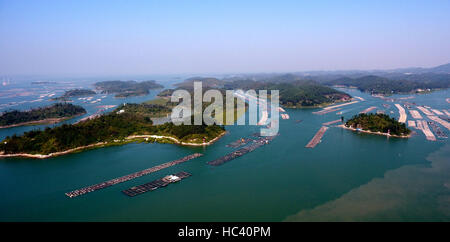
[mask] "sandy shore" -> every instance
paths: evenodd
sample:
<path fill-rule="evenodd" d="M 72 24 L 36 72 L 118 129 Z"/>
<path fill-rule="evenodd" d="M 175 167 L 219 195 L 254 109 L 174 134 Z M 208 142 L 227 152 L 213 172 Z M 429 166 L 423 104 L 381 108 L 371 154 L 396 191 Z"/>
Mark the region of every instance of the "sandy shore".
<path fill-rule="evenodd" d="M 188 146 L 205 146 L 210 145 L 217 141 L 219 139 L 224 135 L 226 134 L 226 131 L 225 131 L 220 134 L 220 135 L 213 139 L 207 142 L 199 143 L 195 143 L 183 142 L 175 138 L 170 136 L 154 135 L 133 135 L 126 138 L 127 140 L 138 138 L 145 138 L 164 139 L 169 139 L 175 142 L 176 144 Z"/>
<path fill-rule="evenodd" d="M 411 136 L 411 134 L 407 135 L 408 136 L 404 136 L 392 135 L 387 133 L 375 132 L 364 130 L 358 130 L 354 128 L 348 127 L 347 127 L 343 124 L 337 126 L 339 127 L 350 130 L 358 132 L 369 133 L 369 134 L 382 135 L 390 137 L 403 138 L 410 138 Z"/>
<path fill-rule="evenodd" d="M 51 153 L 46 155 L 40 154 L 17 153 L 15 154 L 6 154 L 0 153 L 0 158 L 7 158 L 18 157 L 29 158 L 44 159 L 63 155 L 86 149 L 100 147 L 104 146 L 108 144 L 108 142 L 101 142 L 89 145 L 75 148 L 64 151 Z M 128 140 L 139 138 L 147 138 L 164 139 L 168 139 L 172 140 L 177 144 L 187 146 L 204 146 L 211 145 L 227 133 L 225 131 L 215 138 L 207 142 L 201 143 L 196 143 L 182 142 L 177 139 L 173 137 L 168 136 L 150 135 L 134 135 L 126 137 L 127 141 Z"/>

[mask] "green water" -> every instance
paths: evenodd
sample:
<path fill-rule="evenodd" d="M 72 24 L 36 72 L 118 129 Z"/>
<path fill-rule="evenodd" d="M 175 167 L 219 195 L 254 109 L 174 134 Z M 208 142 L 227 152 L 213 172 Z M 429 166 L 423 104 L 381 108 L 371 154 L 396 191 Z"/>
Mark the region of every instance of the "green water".
<path fill-rule="evenodd" d="M 315 109 L 288 109 L 290 120 L 280 120 L 280 134 L 273 142 L 239 158 L 217 167 L 211 167 L 205 163 L 233 151 L 225 145 L 260 130 L 257 126 L 229 126 L 227 135 L 214 144 L 205 148 L 193 148 L 167 144 L 152 144 L 138 143 L 115 147 L 109 147 L 43 160 L 19 159 L 0 159 L 0 221 L 265 221 L 310 220 L 450 220 L 450 189 L 444 185 L 450 182 L 450 176 L 446 164 L 450 163 L 447 140 L 427 141 L 421 132 L 408 139 L 389 138 L 382 136 L 355 133 L 332 126 L 325 134 L 322 142 L 313 149 L 304 148 L 324 122 L 335 120 L 341 117 L 333 113 L 318 115 L 311 114 Z M 71 199 L 64 196 L 65 192 L 127 174 L 188 155 L 199 151 L 205 156 L 121 184 Z M 139 185 L 178 171 L 188 171 L 192 176 L 176 184 L 131 198 L 124 195 L 121 191 L 135 185 Z M 442 109 L 450 108 L 445 98 L 450 97 L 449 90 L 425 95 L 418 95 L 407 101 Z M 344 107 L 343 115 L 346 119 L 372 105 L 384 110 L 381 104 L 385 102 L 354 90 L 345 89 L 350 94 L 366 98 L 366 101 Z M 393 112 L 398 117 L 398 112 L 393 103 L 389 103 Z M 386 194 L 387 188 L 395 189 L 395 193 Z M 418 170 L 432 167 L 433 172 Z M 380 206 L 380 204 L 396 204 L 396 206 Z M 304 121 L 296 123 L 300 119 Z"/>

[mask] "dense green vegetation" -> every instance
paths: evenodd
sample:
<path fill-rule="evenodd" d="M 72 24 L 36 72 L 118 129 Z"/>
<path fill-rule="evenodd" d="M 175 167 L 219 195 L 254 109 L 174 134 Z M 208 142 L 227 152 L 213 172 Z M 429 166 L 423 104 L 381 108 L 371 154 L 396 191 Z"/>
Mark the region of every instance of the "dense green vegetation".
<path fill-rule="evenodd" d="M 369 92 L 373 94 L 385 94 L 408 93 L 421 92 L 428 89 L 433 90 L 433 89 L 448 88 L 450 87 L 450 75 L 442 74 L 432 80 L 421 80 L 430 75 L 415 75 L 410 77 L 404 76 L 400 79 L 395 80 L 373 75 L 366 76 L 355 78 L 347 78 L 349 77 L 339 78 L 331 81 L 325 82 L 325 84 L 332 85 L 337 85 L 352 86 L 357 88 L 361 91 L 365 92 Z"/>
<path fill-rule="evenodd" d="M 7 154 L 19 153 L 44 154 L 61 151 L 105 141 L 109 143 L 113 143 L 117 140 L 121 140 L 131 135 L 137 134 L 141 135 L 145 134 L 162 135 L 171 136 L 185 142 L 192 142 L 201 143 L 204 138 L 207 142 L 216 137 L 224 131 L 224 127 L 215 125 L 183 125 L 177 126 L 172 123 L 167 123 L 160 125 L 153 125 L 150 116 L 157 113 L 168 111 L 167 107 L 163 106 L 143 104 L 125 104 L 127 105 L 118 107 L 115 111 L 97 118 L 71 125 L 67 124 L 57 127 L 26 132 L 21 136 L 16 136 L 8 137 L 0 143 L 0 150 Z M 118 110 L 126 110 L 120 114 Z"/>
<path fill-rule="evenodd" d="M 219 89 L 223 87 L 224 81 L 216 78 L 206 77 L 194 77 L 192 78 L 186 79 L 185 81 L 175 84 L 175 86 L 179 88 L 188 89 L 193 88 L 193 83 L 196 82 L 202 82 L 202 87 L 204 88 L 208 88 Z"/>
<path fill-rule="evenodd" d="M 115 93 L 117 97 L 124 97 L 144 95 L 148 94 L 150 89 L 156 89 L 163 88 L 163 86 L 159 84 L 152 80 L 150 81 L 137 82 L 135 81 L 108 81 L 98 82 L 94 84 L 96 88 L 102 91 L 102 93 Z"/>
<path fill-rule="evenodd" d="M 392 135 L 402 136 L 410 134 L 411 130 L 408 129 L 404 123 L 400 123 L 395 119 L 385 114 L 376 114 L 371 113 L 367 114 L 359 114 L 350 119 L 346 122 L 345 126 L 354 128 L 358 128 L 369 131 L 374 132 L 390 133 Z"/>
<path fill-rule="evenodd" d="M 310 83 L 286 83 L 273 85 L 267 88 L 270 90 L 280 90 L 280 105 L 288 107 L 301 107 L 318 106 L 324 104 L 333 103 L 339 101 L 345 101 L 350 100 L 351 97 L 347 94 L 328 87 L 317 84 L 312 82 Z"/>
<path fill-rule="evenodd" d="M 129 113 L 134 113 L 140 115 L 144 117 L 156 117 L 167 116 L 165 115 L 171 113 L 172 110 L 169 105 L 154 104 L 146 102 L 145 103 L 139 104 L 130 103 L 126 104 L 123 104 L 118 107 L 117 110 L 124 110 L 124 112 Z"/>
<path fill-rule="evenodd" d="M 50 106 L 39 108 L 34 109 L 27 111 L 20 111 L 16 110 L 7 112 L 0 116 L 0 126 L 5 126 L 24 123 L 28 122 L 37 121 L 54 118 L 66 118 L 86 113 L 86 111 L 83 107 L 75 105 L 68 103 L 57 103 Z"/>
<path fill-rule="evenodd" d="M 65 92 L 62 96 L 52 99 L 55 100 L 66 100 L 72 97 L 85 96 L 91 95 L 95 95 L 96 93 L 95 91 L 87 89 L 72 89 L 74 90 L 69 90 Z"/>
<path fill-rule="evenodd" d="M 235 81 L 225 84 L 225 88 L 230 89 L 241 89 L 246 90 L 250 89 L 259 90 L 279 90 L 280 105 L 287 107 L 308 107 L 319 106 L 325 104 L 333 103 L 339 101 L 345 101 L 351 98 L 348 94 L 320 84 L 314 81 L 298 80 L 287 82 L 282 81 L 274 83 L 272 82 L 267 82 L 248 80 L 244 80 L 242 81 Z M 286 80 L 287 76 L 283 75 L 281 80 Z"/>
<path fill-rule="evenodd" d="M 180 89 L 193 90 L 193 81 L 202 81 L 202 85 L 204 89 L 208 89 L 212 88 L 220 90 L 234 90 L 238 89 L 247 90 L 251 89 L 256 90 L 279 90 L 280 98 L 280 104 L 287 107 L 313 107 L 336 102 L 349 100 L 351 97 L 347 94 L 329 87 L 323 85 L 311 80 L 305 80 L 293 74 L 286 74 L 282 75 L 262 75 L 243 77 L 234 77 L 221 80 L 214 78 L 204 78 L 198 77 L 189 79 L 176 85 Z M 169 96 L 174 90 L 168 89 L 159 94 L 161 96 Z"/>

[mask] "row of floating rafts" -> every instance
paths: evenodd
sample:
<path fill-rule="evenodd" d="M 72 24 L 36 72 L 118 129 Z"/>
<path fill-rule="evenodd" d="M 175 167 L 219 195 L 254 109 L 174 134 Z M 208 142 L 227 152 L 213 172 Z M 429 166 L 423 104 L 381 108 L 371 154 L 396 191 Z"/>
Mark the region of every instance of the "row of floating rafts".
<path fill-rule="evenodd" d="M 39 97 L 39 98 L 50 97 L 54 96 L 56 94 L 54 93 L 49 93 L 45 94 L 41 94 Z"/>
<path fill-rule="evenodd" d="M 432 128 L 432 129 L 438 138 L 448 138 L 447 134 L 443 131 L 441 129 L 435 122 L 429 121 L 428 123 Z"/>

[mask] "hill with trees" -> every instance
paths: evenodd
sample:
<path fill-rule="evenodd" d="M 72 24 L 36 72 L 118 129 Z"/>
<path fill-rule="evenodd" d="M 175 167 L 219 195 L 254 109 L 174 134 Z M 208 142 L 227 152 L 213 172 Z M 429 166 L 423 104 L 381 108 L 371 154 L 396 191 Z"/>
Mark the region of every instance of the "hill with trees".
<path fill-rule="evenodd" d="M 311 80 L 291 79 L 294 77 L 290 75 L 284 75 L 279 78 L 273 77 L 268 80 L 270 81 L 255 81 L 250 79 L 233 81 L 225 84 L 225 89 L 240 89 L 247 90 L 251 89 L 258 90 L 279 90 L 280 105 L 293 108 L 310 107 L 324 106 L 325 105 L 350 100 L 351 96 L 345 93 L 323 85 Z"/>
<path fill-rule="evenodd" d="M 355 129 L 361 129 L 366 131 L 375 132 L 388 133 L 392 135 L 401 136 L 408 136 L 412 131 L 408 129 L 404 123 L 400 123 L 395 119 L 385 114 L 376 114 L 370 113 L 368 114 L 362 113 L 357 115 L 356 115 L 350 119 L 345 123 L 345 126 Z"/>
<path fill-rule="evenodd" d="M 103 93 L 116 93 L 115 97 L 121 98 L 126 97 L 134 96 L 147 95 L 151 89 L 160 89 L 164 87 L 152 80 L 150 81 L 137 82 L 135 81 L 108 81 L 98 82 L 93 85 Z"/>
<path fill-rule="evenodd" d="M 348 77 L 339 78 L 331 81 L 323 82 L 327 85 L 341 85 L 351 87 L 356 87 L 359 91 L 368 92 L 374 94 L 381 94 L 385 95 L 407 93 L 416 93 L 428 90 L 432 90 L 448 88 L 450 87 L 450 75 L 446 74 L 429 74 L 399 75 L 390 74 L 391 78 L 382 77 L 374 75 L 365 76 L 352 78 Z"/>
<path fill-rule="evenodd" d="M 284 74 L 282 75 L 262 75 L 239 77 L 225 78 L 221 80 L 214 78 L 204 78 L 198 77 L 189 79 L 177 85 L 178 89 L 185 89 L 189 91 L 193 91 L 193 81 L 202 81 L 202 86 L 204 90 L 213 88 L 225 93 L 225 90 L 235 90 L 239 89 L 246 90 L 252 89 L 256 91 L 261 90 L 268 90 L 270 95 L 270 90 L 279 90 L 280 97 L 280 105 L 287 107 L 297 108 L 304 107 L 316 107 L 338 102 L 350 100 L 351 96 L 345 93 L 326 86 L 312 80 L 305 80 L 293 74 Z M 174 89 L 163 91 L 159 96 L 170 96 Z"/>
<path fill-rule="evenodd" d="M 165 106 L 145 104 L 126 104 L 120 106 L 111 113 L 92 119 L 74 124 L 64 124 L 60 126 L 52 128 L 49 127 L 44 130 L 35 130 L 27 132 L 20 136 L 14 135 L 11 137 L 6 137 L 0 144 L 0 151 L 4 154 L 15 154 L 19 153 L 34 154 L 47 154 L 64 151 L 80 147 L 83 147 L 101 142 L 106 142 L 110 144 L 121 144 L 125 138 L 134 135 L 159 135 L 172 137 L 184 142 L 200 143 L 204 140 L 209 141 L 221 135 L 224 131 L 224 127 L 216 125 L 181 125 L 177 126 L 170 122 L 159 125 L 153 125 L 151 117 L 158 116 L 159 113 L 165 113 L 170 110 Z"/>

